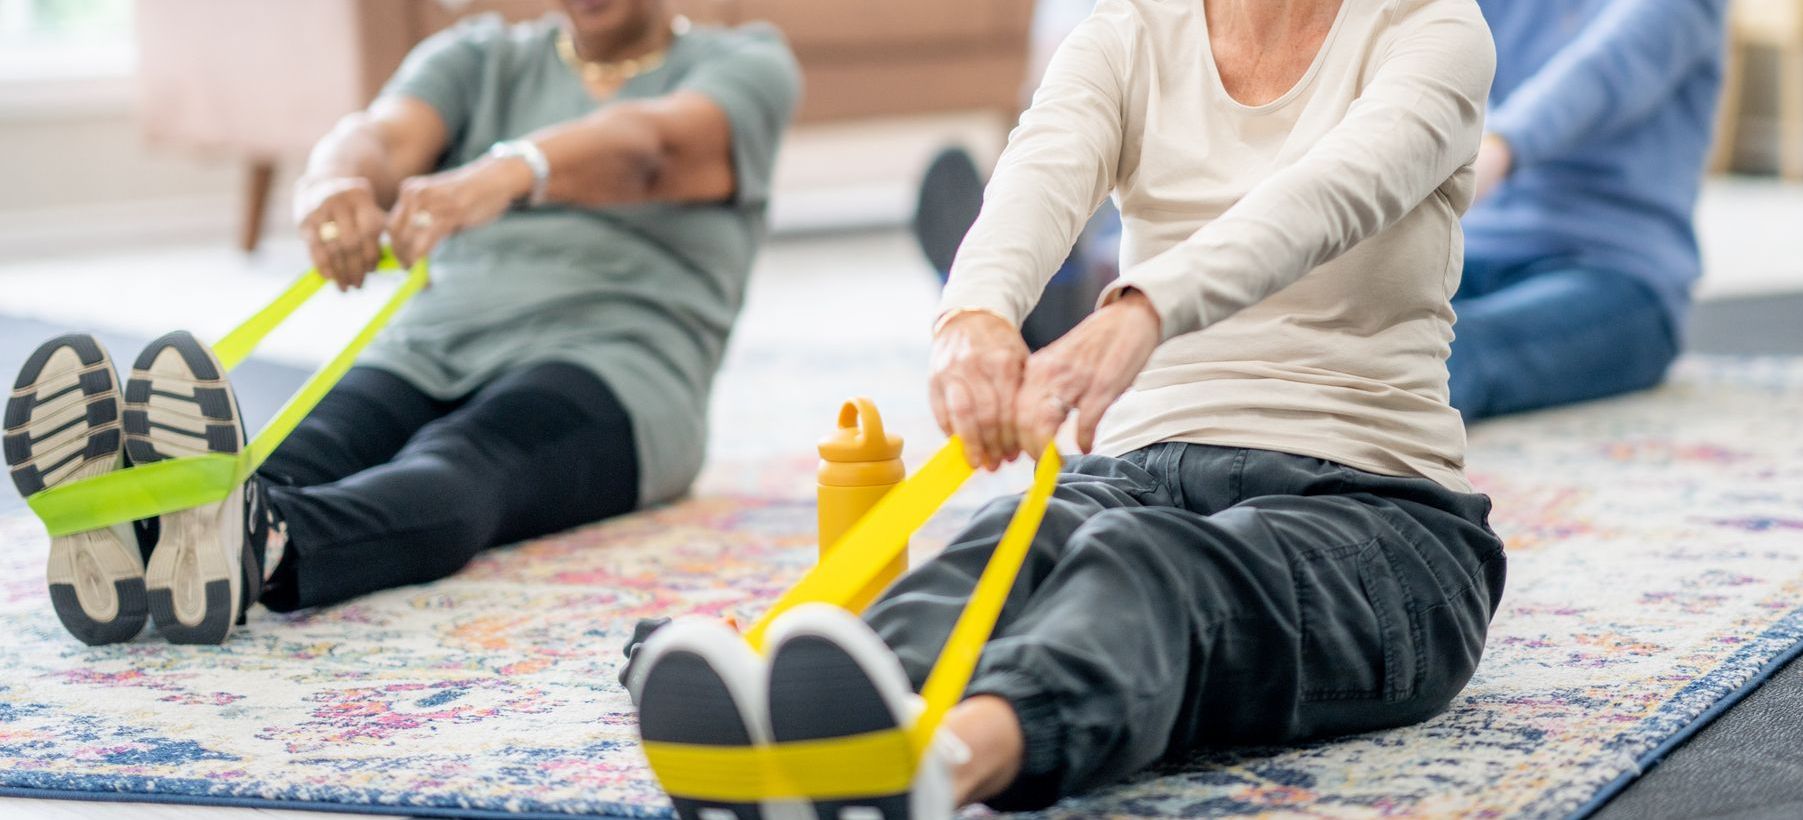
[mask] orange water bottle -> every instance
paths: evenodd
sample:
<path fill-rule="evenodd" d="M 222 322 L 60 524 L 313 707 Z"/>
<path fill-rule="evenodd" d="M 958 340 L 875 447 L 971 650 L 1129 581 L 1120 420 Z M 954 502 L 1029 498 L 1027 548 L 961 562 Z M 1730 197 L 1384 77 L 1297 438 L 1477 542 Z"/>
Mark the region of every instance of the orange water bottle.
<path fill-rule="evenodd" d="M 886 433 L 879 413 L 870 398 L 860 397 L 845 403 L 840 411 L 837 430 L 819 442 L 820 461 L 817 474 L 819 543 L 822 556 L 869 510 L 888 492 L 905 479 L 905 468 L 901 458 L 903 443 L 901 437 Z M 907 556 L 904 548 L 896 559 L 867 587 L 854 597 L 848 608 L 851 612 L 860 612 L 907 570 Z"/>

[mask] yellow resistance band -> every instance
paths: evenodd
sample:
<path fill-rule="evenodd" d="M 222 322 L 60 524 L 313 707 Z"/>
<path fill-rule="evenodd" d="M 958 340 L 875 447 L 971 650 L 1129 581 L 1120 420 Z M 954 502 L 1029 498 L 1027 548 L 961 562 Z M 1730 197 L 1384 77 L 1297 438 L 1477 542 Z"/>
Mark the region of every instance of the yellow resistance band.
<path fill-rule="evenodd" d="M 117 471 L 44 490 L 27 498 L 27 503 L 43 521 L 51 536 L 62 536 L 219 502 L 254 472 L 336 384 L 358 356 L 403 305 L 424 287 L 428 278 L 426 261 L 418 260 L 399 289 L 342 351 L 317 370 L 238 455 L 212 454 L 172 459 Z M 269 304 L 213 345 L 214 353 L 228 371 L 240 364 L 270 332 L 321 289 L 326 279 L 310 270 Z M 385 249 L 378 270 L 399 270 L 398 261 Z"/>
<path fill-rule="evenodd" d="M 911 729 L 880 731 L 851 737 L 746 747 L 722 747 L 656 742 L 643 743 L 648 761 L 668 794 L 689 799 L 738 803 L 782 799 L 843 799 L 905 792 L 941 721 L 962 697 L 1041 522 L 1061 466 L 1056 450 L 1049 446 L 1038 462 L 1034 483 L 1019 506 L 952 631 L 921 693 L 926 707 Z M 955 436 L 916 474 L 890 492 L 831 548 L 819 565 L 785 593 L 745 636 L 760 652 L 765 632 L 775 618 L 801 603 L 822 602 L 844 607 L 905 548 L 907 538 L 929 520 L 974 471 L 963 458 L 961 443 Z"/>

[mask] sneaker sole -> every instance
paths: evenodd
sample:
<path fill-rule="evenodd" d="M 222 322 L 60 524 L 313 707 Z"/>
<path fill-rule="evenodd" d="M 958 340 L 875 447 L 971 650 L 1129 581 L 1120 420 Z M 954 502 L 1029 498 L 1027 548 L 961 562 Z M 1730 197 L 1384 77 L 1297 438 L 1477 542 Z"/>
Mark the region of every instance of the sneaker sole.
<path fill-rule="evenodd" d="M 140 354 L 126 388 L 123 421 L 126 453 L 135 465 L 210 453 L 237 454 L 245 444 L 238 406 L 218 359 L 189 333 L 178 330 L 155 341 Z M 249 547 L 243 534 L 241 487 L 222 502 L 161 516 L 161 534 L 146 571 L 149 609 L 159 632 L 172 643 L 214 645 L 226 641 L 242 610 L 243 569 Z"/>
<path fill-rule="evenodd" d="M 847 613 L 820 605 L 799 606 L 774 623 L 766 641 L 770 660 L 769 697 L 772 734 L 777 743 L 836 738 L 899 728 L 916 699 L 906 676 L 892 652 L 863 623 Z M 812 803 L 818 820 L 908 820 L 912 815 L 912 794 L 905 793 Z M 897 768 L 911 768 L 915 763 L 904 754 L 893 762 Z"/>
<path fill-rule="evenodd" d="M 83 333 L 51 339 L 28 358 L 15 383 L 4 412 L 4 456 L 16 488 L 26 497 L 56 486 L 110 472 L 119 467 L 121 454 L 120 399 L 110 358 L 99 342 Z M 145 571 L 135 538 L 124 537 L 118 529 L 108 528 L 52 538 L 45 574 L 53 607 L 64 627 L 85 645 L 97 646 L 130 640 L 141 631 L 147 618 Z"/>
<path fill-rule="evenodd" d="M 746 715 L 756 715 L 764 704 L 765 667 L 743 640 L 724 625 L 706 621 L 679 621 L 656 631 L 640 651 L 643 671 L 638 715 L 641 735 L 645 741 L 723 746 L 748 746 L 769 741 L 768 727 Z M 774 801 L 756 804 L 711 802 L 672 796 L 677 815 L 685 820 L 785 820 L 810 816 L 799 803 Z"/>

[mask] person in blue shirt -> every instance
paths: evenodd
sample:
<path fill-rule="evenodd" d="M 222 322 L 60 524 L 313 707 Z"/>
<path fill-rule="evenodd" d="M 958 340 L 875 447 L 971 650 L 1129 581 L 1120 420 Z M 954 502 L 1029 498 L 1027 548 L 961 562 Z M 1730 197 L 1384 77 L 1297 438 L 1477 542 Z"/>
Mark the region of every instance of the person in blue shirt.
<path fill-rule="evenodd" d="M 1449 364 L 1451 402 L 1470 420 L 1626 393 L 1658 384 L 1679 350 L 1692 287 L 1702 271 L 1693 217 L 1720 92 L 1728 0 L 1478 0 L 1497 43 L 1498 65 L 1478 172 L 1478 201 L 1464 219 L 1467 266 L 1453 303 L 1458 316 Z"/>

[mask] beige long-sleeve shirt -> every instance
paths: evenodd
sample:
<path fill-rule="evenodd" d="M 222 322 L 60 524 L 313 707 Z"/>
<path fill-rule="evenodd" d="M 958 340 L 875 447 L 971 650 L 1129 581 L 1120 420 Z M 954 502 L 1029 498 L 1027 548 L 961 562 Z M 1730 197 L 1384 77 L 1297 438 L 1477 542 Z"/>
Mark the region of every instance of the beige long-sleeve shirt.
<path fill-rule="evenodd" d="M 1490 33 L 1472 0 L 1346 0 L 1313 65 L 1291 91 L 1267 105 L 1245 106 L 1226 94 L 1212 54 L 1201 0 L 1104 0 L 1060 48 L 987 187 L 983 210 L 959 252 L 941 308 L 981 308 L 1019 322 L 1029 312 L 1090 214 L 1112 191 L 1123 217 L 1121 277 L 1103 296 L 1104 303 L 1128 287 L 1145 293 L 1161 318 L 1164 340 L 1131 389 L 1104 416 L 1097 450 L 1114 455 L 1165 440 L 1264 449 L 1316 457 L 1383 474 L 1424 476 L 1463 492 L 1464 426 L 1448 402 L 1446 365 L 1454 317 L 1449 302 L 1461 275 L 1463 238 L 1458 219 L 1473 199 L 1473 171 L 1495 59 Z"/>

